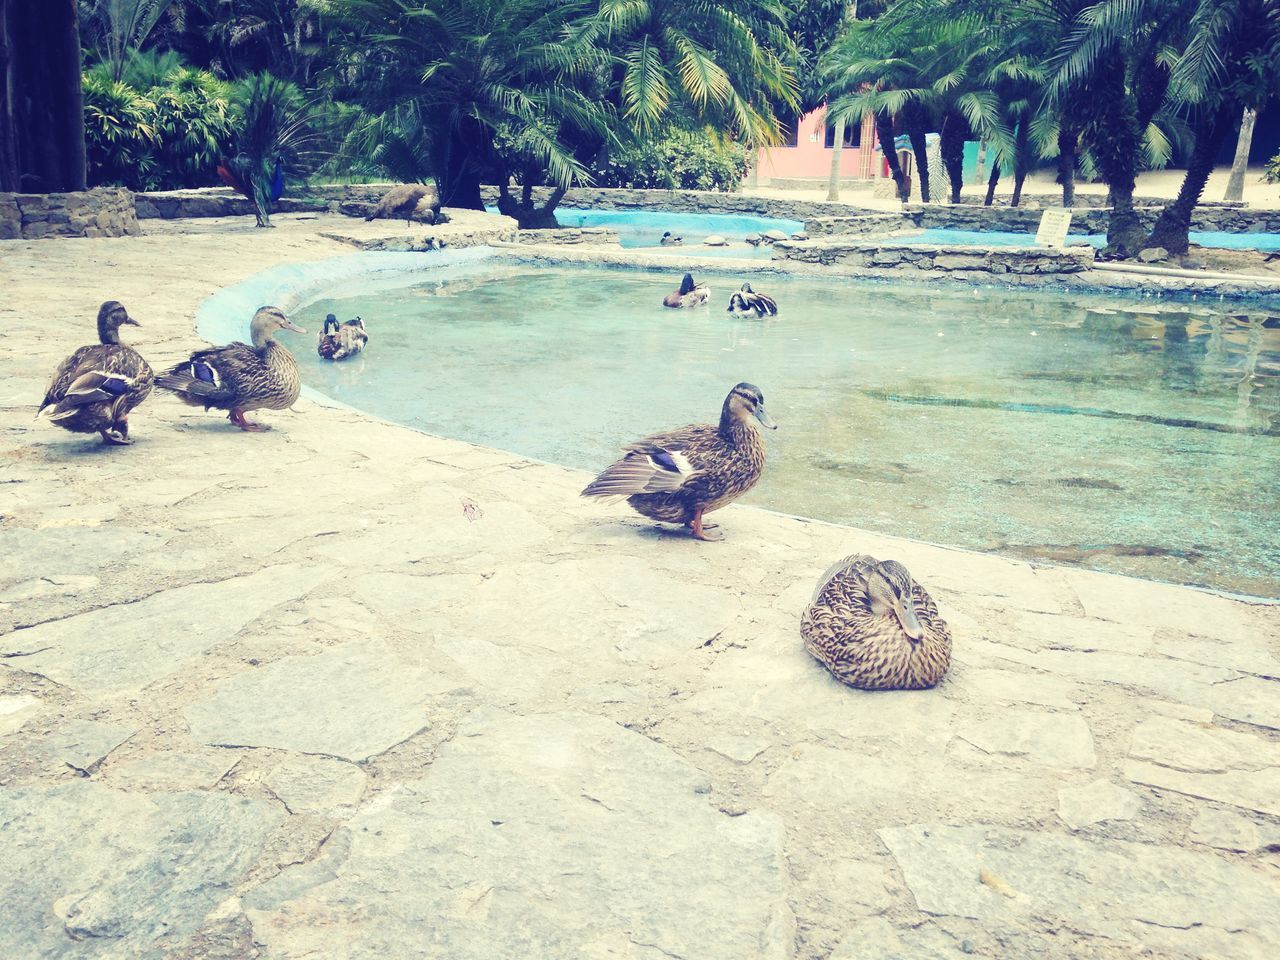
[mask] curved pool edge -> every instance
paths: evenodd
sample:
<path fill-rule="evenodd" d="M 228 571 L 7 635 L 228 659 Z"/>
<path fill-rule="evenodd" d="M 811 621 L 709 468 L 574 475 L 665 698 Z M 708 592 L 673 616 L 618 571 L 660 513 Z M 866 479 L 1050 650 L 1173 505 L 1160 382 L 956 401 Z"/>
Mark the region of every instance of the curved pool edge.
<path fill-rule="evenodd" d="M 333 286 L 352 279 L 373 277 L 398 284 L 410 280 L 425 266 L 431 267 L 481 263 L 494 260 L 546 262 L 540 257 L 519 256 L 519 245 L 483 246 L 428 252 L 361 252 L 311 261 L 283 264 L 267 269 L 219 290 L 200 304 L 195 315 L 196 333 L 214 344 L 247 338 L 249 321 L 257 307 L 270 303 L 290 312 L 331 293 Z M 856 534 L 986 558 L 993 558 L 1030 569 L 1053 568 L 1189 590 L 1256 606 L 1280 606 L 1280 598 L 1235 593 L 1209 586 L 1146 578 L 1079 565 L 1029 560 L 991 551 L 909 537 L 747 504 L 734 506 L 805 524 L 815 524 Z M 304 384 L 301 395 L 319 407 L 352 413 L 379 425 L 408 430 L 424 437 L 465 446 L 484 453 L 508 456 L 515 462 L 529 463 L 590 477 L 591 472 L 460 438 L 446 437 L 354 407 Z M 665 264 L 596 263 L 600 265 L 655 271 L 666 269 Z M 718 273 L 731 274 L 742 270 L 720 260 Z M 568 265 L 585 265 L 591 261 L 577 258 L 561 261 Z"/>

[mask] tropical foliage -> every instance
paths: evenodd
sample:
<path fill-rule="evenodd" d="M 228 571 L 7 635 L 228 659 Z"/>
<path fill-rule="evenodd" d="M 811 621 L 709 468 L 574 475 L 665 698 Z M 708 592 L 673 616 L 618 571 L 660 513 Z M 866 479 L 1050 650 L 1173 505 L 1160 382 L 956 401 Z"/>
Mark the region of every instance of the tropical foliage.
<path fill-rule="evenodd" d="M 731 191 L 738 189 L 748 171 L 750 162 L 749 152 L 741 143 L 724 138 L 709 130 L 674 129 L 662 138 L 630 144 L 609 154 L 605 162 L 592 167 L 590 173 L 595 185 L 602 187 Z"/>

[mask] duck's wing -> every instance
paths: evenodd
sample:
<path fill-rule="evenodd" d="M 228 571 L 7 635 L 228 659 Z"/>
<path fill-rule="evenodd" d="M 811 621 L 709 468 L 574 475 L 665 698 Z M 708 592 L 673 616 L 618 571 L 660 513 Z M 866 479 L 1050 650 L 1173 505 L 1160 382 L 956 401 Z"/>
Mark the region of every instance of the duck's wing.
<path fill-rule="evenodd" d="M 694 461 L 705 445 L 704 434 L 709 431 L 714 433 L 714 428 L 704 425 L 692 425 L 681 429 L 651 436 L 627 445 L 625 455 L 605 470 L 583 490 L 581 495 L 603 497 L 675 492 L 703 472 Z"/>
<path fill-rule="evenodd" d="M 778 312 L 776 302 L 772 297 L 762 294 L 754 294 L 754 307 L 760 316 L 775 316 Z"/>
<path fill-rule="evenodd" d="M 133 406 L 141 402 L 150 392 L 154 377 L 151 367 L 139 353 L 126 345 L 99 345 L 80 347 L 58 367 L 50 383 L 37 416 L 48 415 L 55 421 L 69 416 L 81 407 L 99 402 L 126 403 L 132 398 Z"/>
<path fill-rule="evenodd" d="M 249 346 L 236 342 L 223 347 L 194 352 L 189 360 L 176 366 L 155 380 L 159 386 L 212 403 L 232 401 L 240 394 L 241 384 L 260 374 L 265 366 L 263 358 Z"/>
<path fill-rule="evenodd" d="M 100 345 L 79 347 L 56 368 L 48 384 L 38 415 L 43 414 L 57 404 L 66 394 L 70 386 L 87 365 L 91 365 Z"/>
<path fill-rule="evenodd" d="M 849 585 L 864 583 L 867 569 L 875 565 L 877 561 L 868 555 L 853 554 L 831 565 L 819 579 L 818 584 L 811 598 L 810 605 L 816 604 L 829 585 L 838 580 L 847 581 Z"/>

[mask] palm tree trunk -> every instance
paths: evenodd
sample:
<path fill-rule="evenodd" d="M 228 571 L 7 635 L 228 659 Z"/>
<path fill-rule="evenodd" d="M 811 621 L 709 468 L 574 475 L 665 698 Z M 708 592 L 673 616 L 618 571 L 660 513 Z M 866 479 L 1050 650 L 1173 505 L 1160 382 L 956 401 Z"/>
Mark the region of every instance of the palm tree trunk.
<path fill-rule="evenodd" d="M 987 185 L 987 189 L 984 201 L 984 206 L 990 206 L 993 204 L 996 188 L 1001 175 L 1001 164 L 998 159 L 993 159 L 991 163 L 991 171 Z"/>
<path fill-rule="evenodd" d="M 888 113 L 883 110 L 874 115 L 876 134 L 891 175 L 896 185 L 900 202 L 906 202 L 909 198 L 909 194 L 897 155 L 893 130 L 892 119 Z"/>
<path fill-rule="evenodd" d="M 930 202 L 930 190 L 926 141 L 925 132 L 926 118 L 923 108 L 914 100 L 904 104 L 901 116 L 911 144 L 917 169 L 916 174 L 919 182 L 921 201 L 925 203 Z"/>
<path fill-rule="evenodd" d="M 968 131 L 968 125 L 963 116 L 954 110 L 949 110 L 943 120 L 940 146 L 942 158 L 950 185 L 950 203 L 957 204 L 961 202 L 963 182 L 963 169 L 965 136 Z"/>
<path fill-rule="evenodd" d="M 1126 64 L 1122 55 L 1116 51 L 1102 61 L 1096 74 L 1095 95 L 1097 135 L 1091 140 L 1097 164 L 1108 185 L 1110 212 L 1107 234 L 1107 252 L 1124 257 L 1131 257 L 1141 249 L 1146 233 L 1133 205 L 1137 166 L 1143 128 L 1138 125 L 1137 109 L 1134 98 L 1126 88 Z"/>
<path fill-rule="evenodd" d="M 1014 171 L 1015 183 L 1010 202 L 1011 207 L 1019 207 L 1023 186 L 1029 170 L 1028 145 L 1029 136 L 1027 119 L 1024 117 L 1019 123 L 1015 134 L 1014 157 Z"/>
<path fill-rule="evenodd" d="M 1060 126 L 1057 140 L 1059 151 L 1059 177 L 1062 188 L 1063 206 L 1068 209 L 1074 206 L 1074 193 L 1076 161 L 1078 146 L 1078 132 L 1066 126 Z"/>
<path fill-rule="evenodd" d="M 1150 247 L 1163 247 L 1172 254 L 1183 254 L 1188 250 L 1190 220 L 1213 168 L 1218 153 L 1231 130 L 1234 108 L 1224 106 L 1197 124 L 1195 143 L 1177 199 L 1163 209 L 1144 245 Z"/>
<path fill-rule="evenodd" d="M 480 180 L 479 159 L 485 133 L 479 122 L 469 117 L 464 117 L 458 129 L 453 133 L 447 147 L 443 176 L 439 178 L 441 206 L 478 210 L 483 210 L 484 206 L 480 192 Z"/>
<path fill-rule="evenodd" d="M 1225 201 L 1239 202 L 1243 200 L 1244 182 L 1257 113 L 1254 109 L 1246 108 L 1243 113 L 1238 137 L 1236 150 L 1227 187 L 1224 196 Z"/>
<path fill-rule="evenodd" d="M 840 201 L 840 171 L 843 143 L 845 132 L 845 121 L 837 120 L 834 125 L 832 153 L 827 201 Z"/>

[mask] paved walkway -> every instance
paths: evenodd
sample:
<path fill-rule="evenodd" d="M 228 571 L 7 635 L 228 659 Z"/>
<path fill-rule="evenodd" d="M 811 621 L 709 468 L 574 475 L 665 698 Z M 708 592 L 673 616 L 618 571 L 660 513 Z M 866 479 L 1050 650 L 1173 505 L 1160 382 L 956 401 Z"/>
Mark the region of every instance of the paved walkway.
<path fill-rule="evenodd" d="M 727 542 L 709 545 L 661 533 L 624 510 L 580 501 L 584 475 L 301 402 L 293 413 L 262 414 L 277 429 L 255 436 L 157 394 L 133 418 L 133 448 L 104 448 L 30 419 L 51 367 L 90 337 L 97 303 L 117 297 L 142 321 L 132 340 L 159 368 L 195 346 L 191 318 L 203 297 L 268 265 L 350 252 L 303 221 L 273 231 L 2 243 L 0 250 L 0 750 L 0 957 L 183 958 L 830 958 L 1262 958 L 1280 955 L 1280 609 L 1101 574 L 1039 567 L 735 507 L 721 514 Z M 869 695 L 838 686 L 801 648 L 797 619 L 821 570 L 854 549 L 901 560 L 930 588 L 955 632 L 955 666 L 936 691 Z"/>

